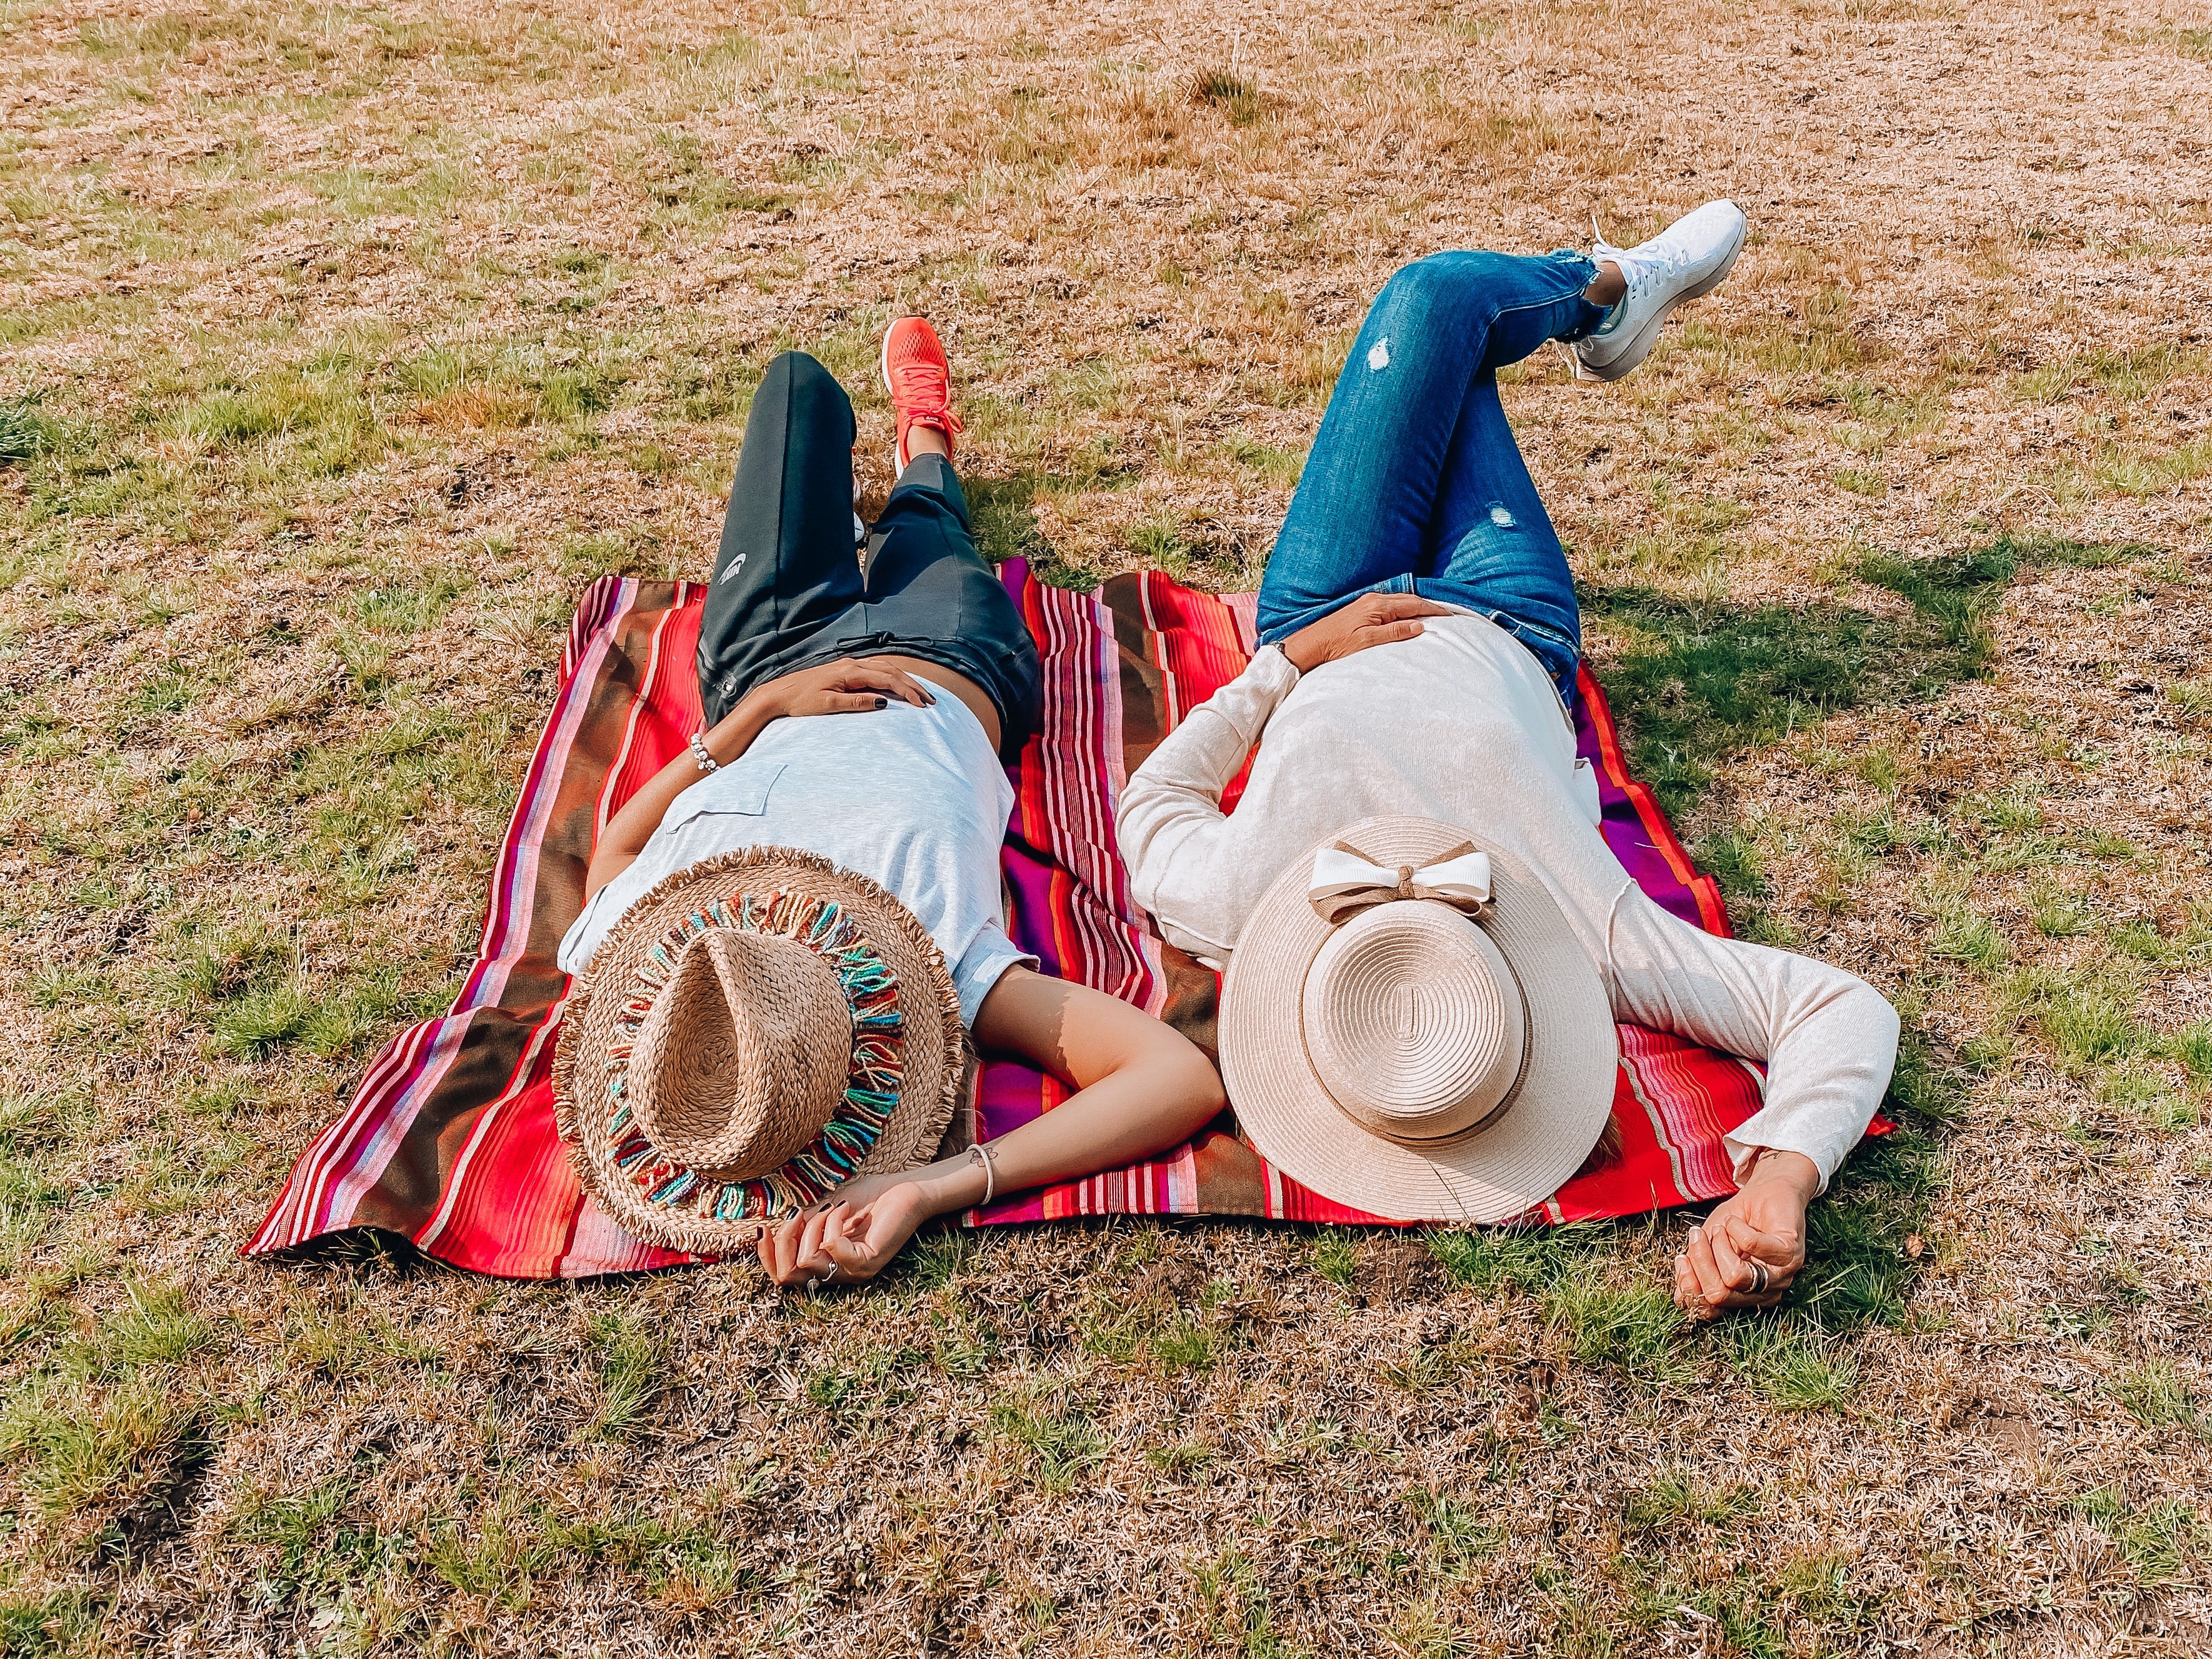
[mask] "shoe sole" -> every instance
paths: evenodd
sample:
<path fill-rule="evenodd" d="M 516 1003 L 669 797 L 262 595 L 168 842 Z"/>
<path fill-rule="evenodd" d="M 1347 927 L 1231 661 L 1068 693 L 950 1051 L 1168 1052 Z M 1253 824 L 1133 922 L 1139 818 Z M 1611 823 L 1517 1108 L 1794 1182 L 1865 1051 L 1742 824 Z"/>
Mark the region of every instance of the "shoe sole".
<path fill-rule="evenodd" d="M 1577 379 L 1610 382 L 1625 377 L 1648 358 L 1662 326 L 1677 307 L 1708 295 L 1724 280 L 1739 258 L 1747 238 L 1748 222 L 1739 232 L 1738 239 L 1718 269 L 1705 281 L 1677 295 L 1661 307 L 1632 340 L 1620 356 L 1602 366 L 1588 364 L 1577 353 Z"/>
<path fill-rule="evenodd" d="M 889 372 L 888 352 L 890 328 L 887 326 L 879 350 L 879 374 L 888 394 L 894 394 Z M 902 473 L 906 462 L 900 455 L 895 415 L 895 432 L 892 454 L 894 481 Z"/>

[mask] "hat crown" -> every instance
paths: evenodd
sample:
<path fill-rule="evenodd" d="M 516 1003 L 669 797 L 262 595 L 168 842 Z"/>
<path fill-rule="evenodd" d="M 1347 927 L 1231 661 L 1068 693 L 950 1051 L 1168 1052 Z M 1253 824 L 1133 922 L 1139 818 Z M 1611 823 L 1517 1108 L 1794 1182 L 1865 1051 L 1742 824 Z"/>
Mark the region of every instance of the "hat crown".
<path fill-rule="evenodd" d="M 632 1115 L 662 1155 L 707 1173 L 746 1181 L 775 1170 L 811 1140 L 830 1120 L 846 1089 L 852 1036 L 852 1015 L 836 973 L 812 949 L 790 939 L 729 928 L 713 928 L 690 939 L 638 1031 L 627 1082 Z"/>
<path fill-rule="evenodd" d="M 1480 925 L 1455 909 L 1424 900 L 1403 900 L 1375 906 L 1334 929 L 1308 966 L 1301 996 L 1301 1024 L 1305 1047 L 1315 1076 L 1344 1114 L 1370 1132 L 1403 1145 L 1442 1141 L 1481 1130 L 1509 1101 L 1522 1072 L 1528 1037 L 1523 996 L 1510 965 Z"/>

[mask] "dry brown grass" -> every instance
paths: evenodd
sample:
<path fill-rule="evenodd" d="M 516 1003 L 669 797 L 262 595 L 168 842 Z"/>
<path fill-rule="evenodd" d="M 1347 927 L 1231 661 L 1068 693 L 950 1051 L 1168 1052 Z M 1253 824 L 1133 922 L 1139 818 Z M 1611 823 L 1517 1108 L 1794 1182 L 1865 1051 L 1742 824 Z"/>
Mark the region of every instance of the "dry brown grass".
<path fill-rule="evenodd" d="M 2212 33 L 2185 4 L 1794 3 L 1060 9 L 842 3 L 338 7 L 0 3 L 0 1022 L 1 1650 L 280 1652 L 2199 1653 L 2212 1643 L 2212 1355 L 2207 1349 L 2212 945 L 2209 850 Z M 1253 580 L 1364 303 L 1397 262 L 1440 246 L 1622 240 L 1719 192 L 1745 203 L 1758 235 L 1736 277 L 1620 388 L 1595 392 L 1532 361 L 1508 400 L 1589 592 L 1594 650 L 1641 744 L 1758 933 L 1843 960 L 1896 995 L 1912 1033 L 1897 1108 L 1912 1132 L 1823 1206 L 1819 1302 L 1781 1322 L 1681 1334 L 1652 1297 L 1679 1218 L 1578 1240 L 1419 1241 L 1219 1225 L 938 1237 L 881 1290 L 787 1304 L 738 1268 L 581 1288 L 494 1285 L 370 1255 L 249 1268 L 230 1253 L 379 1041 L 449 994 L 578 586 L 600 570 L 703 571 L 752 380 L 781 344 L 815 348 L 860 395 L 876 489 L 889 422 L 867 369 L 890 310 L 928 309 L 958 359 L 988 535 L 1079 577 L 1152 558 L 1222 586 Z"/>

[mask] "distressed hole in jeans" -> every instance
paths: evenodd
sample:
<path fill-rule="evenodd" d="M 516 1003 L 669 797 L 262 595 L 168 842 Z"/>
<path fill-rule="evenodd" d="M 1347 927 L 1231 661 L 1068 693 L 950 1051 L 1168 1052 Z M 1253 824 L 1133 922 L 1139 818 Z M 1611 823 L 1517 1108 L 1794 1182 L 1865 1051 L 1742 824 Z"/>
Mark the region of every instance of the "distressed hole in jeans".
<path fill-rule="evenodd" d="M 1390 362 L 1389 343 L 1387 337 L 1377 342 L 1366 356 L 1367 365 L 1371 372 L 1380 372 L 1387 368 Z"/>
<path fill-rule="evenodd" d="M 1488 515 L 1492 524 L 1503 527 L 1511 527 L 1516 522 L 1510 511 L 1502 504 L 1492 504 Z"/>

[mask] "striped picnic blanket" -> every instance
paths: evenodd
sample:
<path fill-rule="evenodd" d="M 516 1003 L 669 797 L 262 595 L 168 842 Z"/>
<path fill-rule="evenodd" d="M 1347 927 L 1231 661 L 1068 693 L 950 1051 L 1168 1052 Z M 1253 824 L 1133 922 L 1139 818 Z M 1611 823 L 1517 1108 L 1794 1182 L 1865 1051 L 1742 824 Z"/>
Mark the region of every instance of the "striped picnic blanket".
<path fill-rule="evenodd" d="M 563 658 L 561 687 L 495 866 L 479 955 L 449 1013 L 402 1031 L 374 1058 L 349 1106 L 309 1145 L 245 1255 L 259 1255 L 352 1227 L 385 1228 L 449 1264 L 516 1278 L 574 1277 L 667 1266 L 690 1259 L 631 1239 L 580 1188 L 555 1128 L 550 1074 L 566 980 L 553 962 L 558 942 L 582 905 L 584 876 L 598 827 L 686 743 L 700 716 L 693 657 L 704 596 L 702 585 L 609 577 L 592 584 L 579 605 Z M 1012 938 L 1046 969 L 1146 1007 L 1212 1051 L 1218 976 L 1159 938 L 1131 898 L 1114 837 L 1114 803 L 1127 775 L 1187 712 L 1239 672 L 1254 648 L 1254 597 L 1205 595 L 1154 571 L 1115 577 L 1093 596 L 1054 588 L 1012 561 L 1002 574 L 1042 648 L 1044 720 L 1012 773 L 1018 797 L 1003 858 Z M 1660 1033 L 1624 1025 L 1609 1155 L 1595 1159 L 1531 1218 L 1558 1222 L 1637 1213 L 1724 1194 L 1734 1185 L 1721 1138 L 1758 1107 L 1757 1068 Z M 1191 1142 L 1146 1163 L 1012 1199 L 965 1218 L 972 1224 L 1101 1214 L 1233 1214 L 1309 1221 L 1371 1222 L 1281 1176 L 1240 1138 L 1227 1115 Z M 1580 748 L 1599 776 L 1605 837 L 1633 878 L 1662 906 L 1715 933 L 1729 929 L 1717 887 L 1695 871 L 1650 792 L 1630 777 L 1601 690 L 1585 670 L 1578 715 Z M 1063 1086 L 1026 1064 L 995 1058 L 981 1066 L 970 1114 L 954 1135 L 995 1137 L 1058 1103 Z"/>

